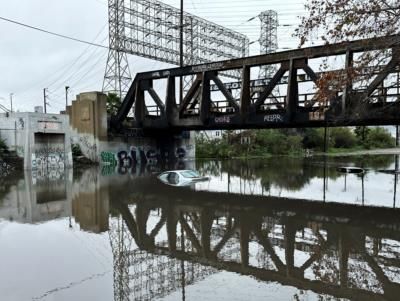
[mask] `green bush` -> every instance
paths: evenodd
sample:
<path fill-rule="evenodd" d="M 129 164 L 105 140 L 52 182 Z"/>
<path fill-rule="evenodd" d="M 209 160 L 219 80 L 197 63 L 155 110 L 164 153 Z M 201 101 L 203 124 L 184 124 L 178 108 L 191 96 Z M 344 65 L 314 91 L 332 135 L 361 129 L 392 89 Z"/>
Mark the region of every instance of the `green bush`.
<path fill-rule="evenodd" d="M 312 128 L 299 130 L 285 129 L 271 129 L 242 131 L 240 134 L 233 131 L 225 131 L 221 139 L 209 140 L 203 135 L 198 136 L 196 142 L 196 153 L 198 158 L 212 158 L 251 157 L 258 157 L 272 155 L 284 155 L 301 153 L 305 149 L 324 150 L 324 143 L 325 128 Z M 353 131 L 350 127 L 327 128 L 328 148 L 349 149 L 353 149 L 362 146 L 366 148 L 385 148 L 394 146 L 394 139 L 386 129 L 382 128 L 373 128 L 365 129 L 358 127 Z M 245 136 L 249 139 L 251 143 L 242 143 Z"/>
<path fill-rule="evenodd" d="M 323 128 L 310 128 L 305 130 L 303 135 L 304 135 L 302 142 L 305 149 L 312 149 L 323 150 L 324 148 L 324 134 L 325 129 Z M 328 142 L 328 147 L 332 147 L 332 141 L 330 138 Z"/>
<path fill-rule="evenodd" d="M 6 140 L 4 140 L 0 138 L 0 151 L 8 151 L 8 147 L 5 141 Z"/>
<path fill-rule="evenodd" d="M 113 93 L 109 93 L 107 96 L 107 105 L 106 103 L 107 113 L 110 115 L 116 115 L 122 103 L 120 98 L 117 94 Z"/>
<path fill-rule="evenodd" d="M 287 134 L 280 130 L 258 130 L 256 131 L 244 131 L 240 133 L 228 132 L 223 135 L 222 139 L 209 140 L 203 135 L 199 135 L 196 140 L 196 154 L 198 158 L 223 158 L 257 156 L 280 155 L 300 153 L 302 150 L 302 137 L 294 134 Z M 243 143 L 243 138 L 247 138 L 250 143 Z"/>
<path fill-rule="evenodd" d="M 73 157 L 78 157 L 83 155 L 83 154 L 79 145 L 80 144 L 72 144 L 72 153 Z"/>
<path fill-rule="evenodd" d="M 335 128 L 331 129 L 330 134 L 330 138 L 333 143 L 334 148 L 351 148 L 355 147 L 357 143 L 357 139 L 355 135 L 351 129 L 349 128 L 341 127 L 339 128 Z"/>
<path fill-rule="evenodd" d="M 370 128 L 366 137 L 365 142 L 365 147 L 370 148 L 390 148 L 395 146 L 395 138 L 393 138 L 388 130 L 382 127 L 377 127 L 373 128 Z"/>

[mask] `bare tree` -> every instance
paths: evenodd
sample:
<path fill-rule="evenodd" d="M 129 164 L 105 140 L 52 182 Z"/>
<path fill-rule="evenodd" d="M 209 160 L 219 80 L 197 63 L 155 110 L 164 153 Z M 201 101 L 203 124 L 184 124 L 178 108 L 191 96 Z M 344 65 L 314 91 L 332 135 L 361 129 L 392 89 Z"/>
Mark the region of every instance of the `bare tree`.
<path fill-rule="evenodd" d="M 326 43 L 333 43 L 357 39 L 378 37 L 398 34 L 400 30 L 400 0 L 308 0 L 305 7 L 308 12 L 308 16 L 302 18 L 301 24 L 297 29 L 295 35 L 299 37 L 302 45 L 311 41 L 317 35 Z"/>
<path fill-rule="evenodd" d="M 300 46 L 307 44 L 314 44 L 316 39 L 320 43 L 330 44 L 354 40 L 398 35 L 400 31 L 400 0 L 309 0 L 305 6 L 308 16 L 302 18 L 301 25 L 296 29 L 295 34 L 300 40 Z M 361 90 L 369 84 L 382 67 L 386 65 L 392 57 L 392 48 L 398 46 L 399 39 L 393 38 L 386 50 L 365 52 L 354 59 L 352 66 L 346 69 L 330 71 L 327 65 L 321 64 L 322 73 L 317 83 L 317 92 L 316 97 L 322 106 L 338 92 L 351 85 Z M 366 99 L 359 103 L 359 111 L 363 111 Z M 399 85 L 396 79 L 392 81 L 391 87 Z M 385 91 L 390 88 L 389 84 Z"/>

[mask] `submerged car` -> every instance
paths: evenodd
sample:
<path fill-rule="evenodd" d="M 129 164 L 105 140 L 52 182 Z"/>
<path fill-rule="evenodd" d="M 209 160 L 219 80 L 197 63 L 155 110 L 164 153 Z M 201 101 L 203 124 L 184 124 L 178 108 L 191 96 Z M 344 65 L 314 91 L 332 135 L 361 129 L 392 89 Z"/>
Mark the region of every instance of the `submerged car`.
<path fill-rule="evenodd" d="M 176 186 L 188 186 L 197 182 L 210 180 L 209 179 L 208 177 L 201 176 L 197 171 L 191 170 L 175 170 L 173 171 L 166 171 L 158 175 L 158 179 L 162 182 L 169 185 Z"/>
<path fill-rule="evenodd" d="M 358 174 L 365 173 L 366 171 L 366 170 L 362 168 L 349 166 L 350 167 L 344 166 L 342 167 L 338 167 L 337 170 L 338 171 L 342 173 L 351 173 Z"/>

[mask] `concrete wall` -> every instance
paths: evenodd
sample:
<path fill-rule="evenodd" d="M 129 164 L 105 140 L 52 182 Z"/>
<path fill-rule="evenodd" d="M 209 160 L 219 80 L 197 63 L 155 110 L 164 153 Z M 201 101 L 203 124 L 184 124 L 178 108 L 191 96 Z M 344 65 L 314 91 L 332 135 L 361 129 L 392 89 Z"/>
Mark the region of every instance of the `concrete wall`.
<path fill-rule="evenodd" d="M 144 135 L 120 136 L 109 138 L 107 124 L 106 96 L 98 92 L 91 92 L 78 95 L 76 100 L 72 101 L 72 105 L 67 108 L 67 112 L 70 116 L 72 132 L 72 142 L 79 145 L 84 155 L 93 161 L 113 167 L 116 166 L 129 168 L 136 164 L 154 164 L 168 151 L 168 157 L 181 160 L 195 158 L 195 143 L 194 136 L 187 133 L 165 137 L 146 136 Z"/>
<path fill-rule="evenodd" d="M 106 101 L 107 103 L 106 95 L 97 92 L 80 93 L 73 102 L 72 100 L 72 105 L 67 107 L 66 111 L 70 118 L 70 124 L 72 132 L 72 143 L 79 145 L 84 156 L 95 162 L 100 162 L 99 160 L 100 154 L 99 145 L 101 141 L 107 141 L 107 120 Z"/>
<path fill-rule="evenodd" d="M 15 151 L 17 155 L 24 159 L 24 169 L 32 170 L 53 168 L 60 169 L 64 169 L 73 166 L 70 137 L 69 117 L 66 115 L 33 113 L 10 113 L 8 114 L 0 114 L 0 138 L 4 139 L 10 150 Z"/>

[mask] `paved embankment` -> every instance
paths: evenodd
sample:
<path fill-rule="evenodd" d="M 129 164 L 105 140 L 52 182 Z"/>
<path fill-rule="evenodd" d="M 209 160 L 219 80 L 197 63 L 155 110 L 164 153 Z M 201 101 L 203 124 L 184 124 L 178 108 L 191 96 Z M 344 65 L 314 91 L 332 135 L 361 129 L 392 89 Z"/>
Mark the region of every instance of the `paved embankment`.
<path fill-rule="evenodd" d="M 383 149 L 363 150 L 351 152 L 335 153 L 328 153 L 329 156 L 348 156 L 367 155 L 389 155 L 391 154 L 396 155 L 400 155 L 400 148 L 388 148 L 387 149 Z"/>

